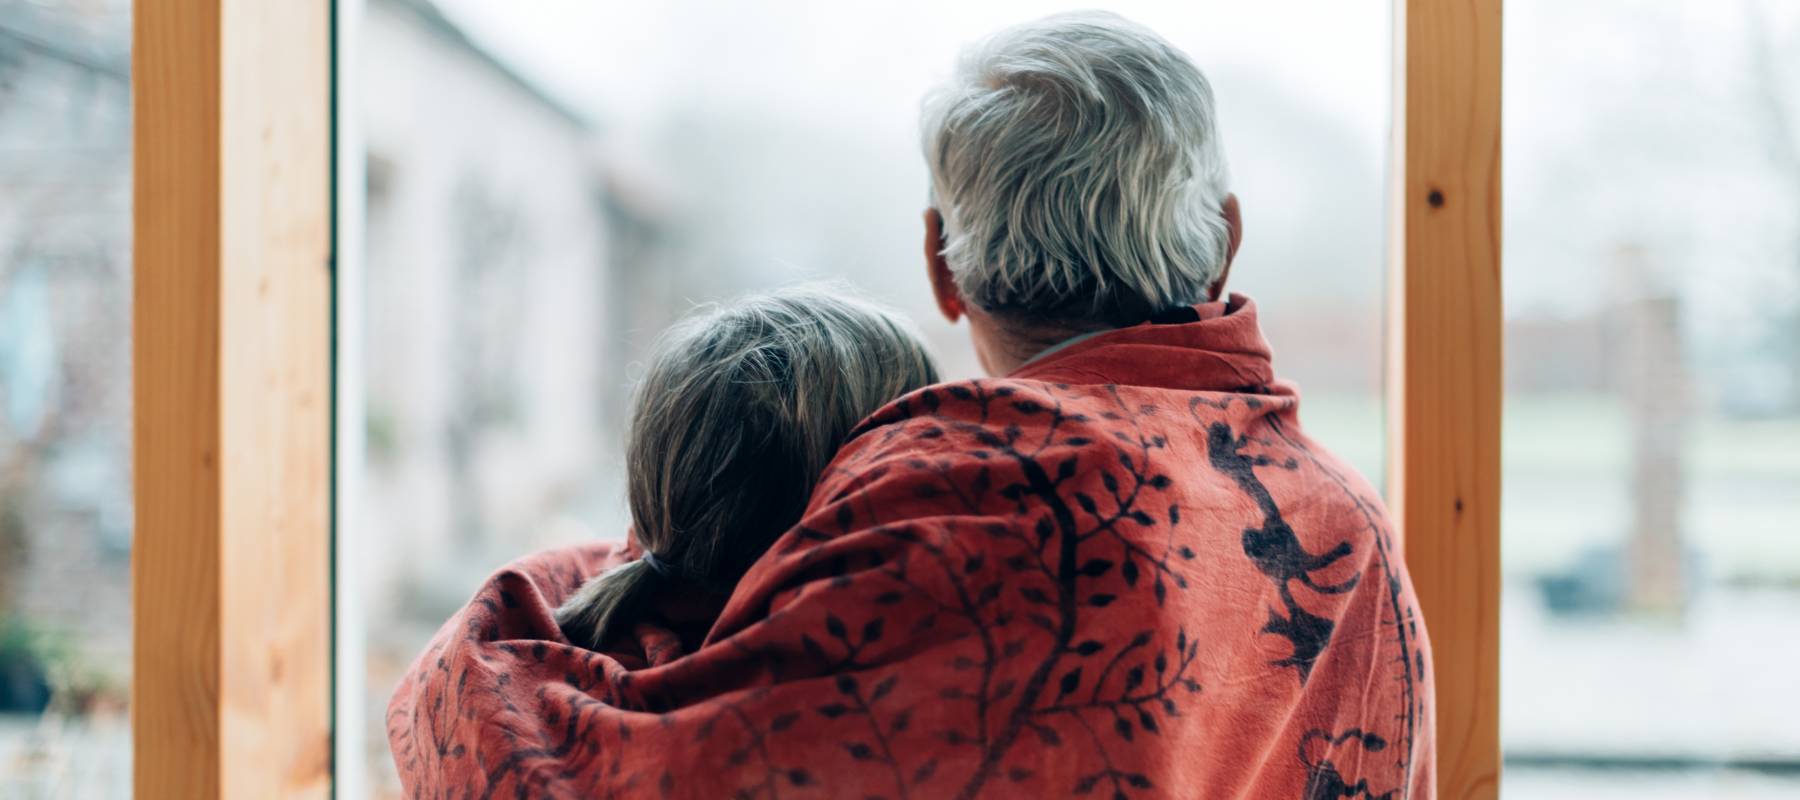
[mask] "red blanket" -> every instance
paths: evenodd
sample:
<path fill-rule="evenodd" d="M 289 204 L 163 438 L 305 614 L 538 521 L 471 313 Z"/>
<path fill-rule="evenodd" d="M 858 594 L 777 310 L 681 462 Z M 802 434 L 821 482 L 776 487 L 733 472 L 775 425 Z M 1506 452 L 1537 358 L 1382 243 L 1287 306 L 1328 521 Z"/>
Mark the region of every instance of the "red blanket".
<path fill-rule="evenodd" d="M 1393 798 L 1433 796 L 1433 724 L 1428 647 L 1396 539 L 1372 487 L 1301 432 L 1294 389 L 1276 381 L 1251 303 L 1240 296 L 1177 321 L 1112 331 L 1053 353 L 1005 378 L 936 386 L 905 397 L 872 417 L 829 469 L 805 516 L 744 579 L 702 641 L 644 624 L 630 650 L 605 655 L 569 646 L 550 613 L 583 579 L 629 556 L 600 545 L 538 555 L 500 571 L 437 636 L 395 693 L 388 717 L 391 743 L 405 786 L 412 797 L 974 797 Z"/>

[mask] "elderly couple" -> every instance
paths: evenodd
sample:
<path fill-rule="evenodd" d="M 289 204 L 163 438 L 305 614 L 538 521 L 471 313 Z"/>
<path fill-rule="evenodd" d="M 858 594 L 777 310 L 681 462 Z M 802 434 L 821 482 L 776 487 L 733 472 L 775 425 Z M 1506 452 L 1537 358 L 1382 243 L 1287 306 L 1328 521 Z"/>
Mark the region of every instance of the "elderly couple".
<path fill-rule="evenodd" d="M 1054 16 L 1000 33 L 968 51 L 952 83 L 929 100 L 923 127 L 934 200 L 925 215 L 925 266 L 940 311 L 953 322 L 964 318 L 988 379 L 944 384 L 909 327 L 882 310 L 821 291 L 778 291 L 696 314 L 664 337 L 638 392 L 627 445 L 632 541 L 537 554 L 501 570 L 438 634 L 398 688 L 387 719 L 392 749 L 410 797 L 1020 797 L 1397 798 L 1434 796 L 1434 728 L 1429 646 L 1396 536 L 1373 488 L 1301 430 L 1294 387 L 1277 379 L 1250 299 L 1223 291 L 1243 227 L 1218 145 L 1210 86 L 1190 60 L 1152 32 L 1108 14 Z"/>

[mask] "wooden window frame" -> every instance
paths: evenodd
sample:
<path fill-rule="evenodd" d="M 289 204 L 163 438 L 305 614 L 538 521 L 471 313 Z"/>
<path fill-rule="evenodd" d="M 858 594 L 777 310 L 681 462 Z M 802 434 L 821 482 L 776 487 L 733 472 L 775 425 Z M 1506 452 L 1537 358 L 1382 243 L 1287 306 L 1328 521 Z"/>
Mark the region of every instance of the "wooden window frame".
<path fill-rule="evenodd" d="M 139 0 L 133 10 L 132 56 L 134 185 L 133 310 L 134 491 L 132 733 L 136 798 L 326 797 L 331 793 L 331 157 L 329 3 L 278 0 Z"/>
<path fill-rule="evenodd" d="M 1500 505 L 1502 372 L 1501 193 L 1501 0 L 1395 0 L 1393 154 L 1390 160 L 1390 258 L 1388 318 L 1388 502 L 1404 541 L 1407 563 L 1429 631 L 1437 712 L 1437 763 L 1439 798 L 1494 798 L 1499 790 Z"/>
<path fill-rule="evenodd" d="M 352 409 L 357 398 L 333 381 L 333 216 L 355 215 L 355 203 L 333 206 L 332 135 L 355 129 L 333 115 L 333 0 L 137 0 L 133 9 L 134 181 L 134 405 L 133 714 L 134 792 L 138 798 L 323 797 L 332 793 L 333 474 L 333 406 Z M 1500 193 L 1500 0 L 1395 0 L 1394 152 L 1391 168 L 1389 357 L 1390 500 L 1431 635 L 1437 703 L 1439 796 L 1490 799 L 1498 795 L 1499 509 L 1501 370 Z M 334 229 L 340 246 L 359 238 L 357 219 Z M 339 669 L 354 669 L 353 641 L 337 652 Z M 337 764 L 358 754 L 337 740 Z M 342 780 L 338 792 L 354 797 L 355 780 Z M 356 158 L 337 177 L 358 177 Z"/>

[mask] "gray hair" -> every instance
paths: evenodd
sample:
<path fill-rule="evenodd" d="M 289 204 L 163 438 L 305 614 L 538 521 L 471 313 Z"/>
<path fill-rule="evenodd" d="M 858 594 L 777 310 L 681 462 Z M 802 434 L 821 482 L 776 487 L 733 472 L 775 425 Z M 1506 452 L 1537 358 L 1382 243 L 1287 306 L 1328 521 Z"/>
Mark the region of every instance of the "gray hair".
<path fill-rule="evenodd" d="M 944 256 L 964 298 L 989 311 L 1010 311 L 1030 319 L 1134 323 L 1166 309 L 1199 302 L 1224 270 L 1230 234 L 1221 209 L 1227 193 L 1227 172 L 1215 127 L 1213 94 L 1204 75 L 1182 52 L 1148 29 L 1106 11 L 1060 14 L 1002 31 L 965 51 L 952 81 L 928 97 L 923 118 L 923 147 L 931 174 L 933 202 L 945 220 Z"/>
<path fill-rule="evenodd" d="M 797 523 L 820 476 L 858 423 L 894 399 L 937 381 L 937 372 L 919 338 L 901 318 L 874 305 L 850 298 L 840 286 L 789 288 L 695 311 L 664 334 L 636 391 L 627 444 L 628 497 L 635 537 L 652 559 L 631 562 L 590 580 L 556 612 L 556 619 L 571 640 L 597 649 L 623 620 L 644 607 L 661 580 L 678 576 L 691 585 L 726 593 L 778 537 Z"/>

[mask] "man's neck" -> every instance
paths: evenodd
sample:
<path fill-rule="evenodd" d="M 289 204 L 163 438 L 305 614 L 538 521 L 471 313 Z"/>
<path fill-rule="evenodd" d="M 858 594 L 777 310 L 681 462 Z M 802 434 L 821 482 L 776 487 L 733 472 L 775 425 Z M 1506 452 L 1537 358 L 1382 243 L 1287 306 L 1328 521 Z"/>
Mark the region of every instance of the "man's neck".
<path fill-rule="evenodd" d="M 1073 344 L 1078 340 L 1109 330 L 1110 326 L 1098 323 L 1086 325 L 1054 324 L 1020 324 L 1015 320 L 1000 318 L 984 312 L 970 313 L 970 324 L 981 329 L 979 353 L 985 369 L 992 375 L 1001 376 L 1009 374 L 1028 362 Z"/>

